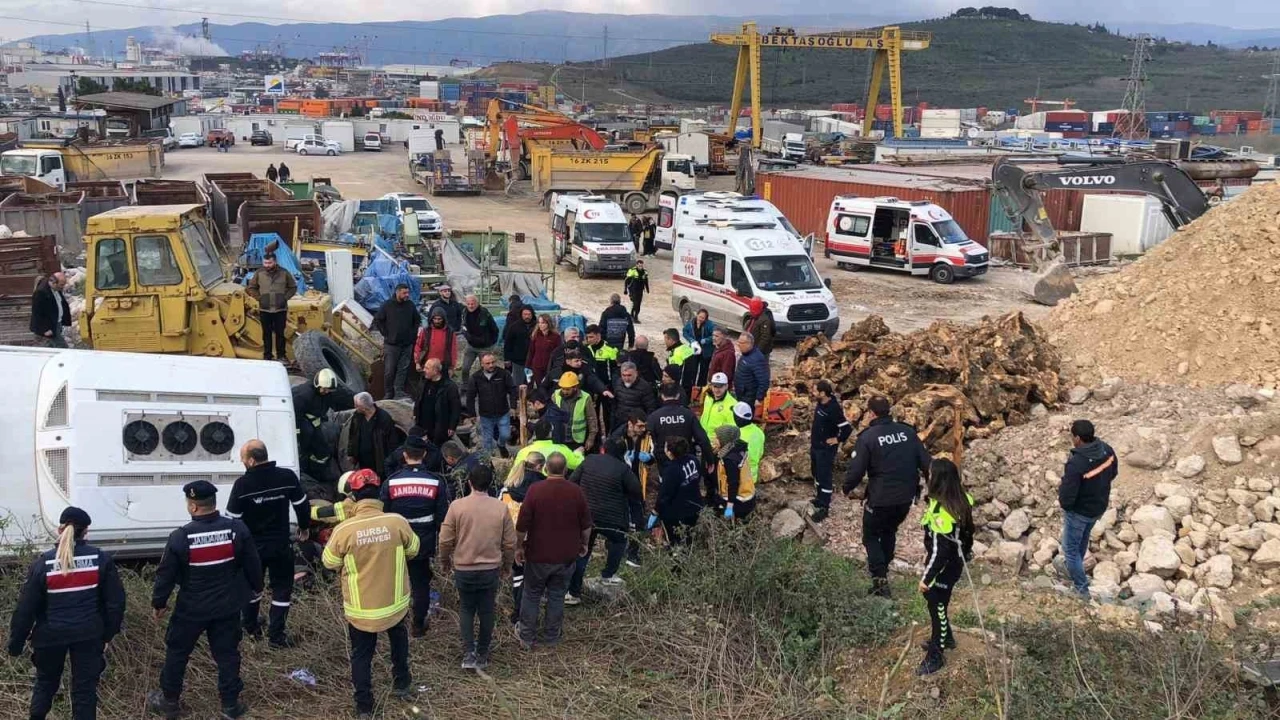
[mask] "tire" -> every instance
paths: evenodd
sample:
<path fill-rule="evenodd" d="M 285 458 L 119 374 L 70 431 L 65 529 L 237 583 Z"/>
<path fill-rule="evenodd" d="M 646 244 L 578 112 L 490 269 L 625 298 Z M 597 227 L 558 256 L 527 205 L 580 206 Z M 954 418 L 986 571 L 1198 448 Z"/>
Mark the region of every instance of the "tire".
<path fill-rule="evenodd" d="M 929 273 L 930 279 L 939 284 L 951 284 L 955 279 L 955 273 L 953 268 L 949 265 L 945 263 L 937 263 L 931 269 Z"/>
<path fill-rule="evenodd" d="M 336 156 L 336 152 L 334 150 L 330 149 L 325 153 L 329 156 Z"/>
<path fill-rule="evenodd" d="M 692 322 L 696 314 L 695 310 L 690 302 L 686 301 L 681 303 L 679 310 L 679 316 L 682 324 L 686 324 Z"/>
<path fill-rule="evenodd" d="M 297 151 L 298 153 L 299 154 L 305 156 L 309 154 L 305 148 L 302 148 Z"/>
<path fill-rule="evenodd" d="M 577 276 L 581 279 L 588 279 L 588 274 L 586 268 L 586 260 L 580 260 L 577 264 Z"/>
<path fill-rule="evenodd" d="M 648 198 L 638 193 L 634 193 L 627 196 L 624 200 L 624 204 L 626 211 L 632 214 L 641 214 L 647 211 L 648 207 Z"/>
<path fill-rule="evenodd" d="M 321 331 L 309 331 L 301 334 L 295 339 L 293 347 L 295 360 L 302 374 L 307 378 L 311 378 L 322 369 L 331 369 L 337 375 L 340 382 L 353 393 L 359 393 L 367 390 L 367 385 L 362 370 L 350 357 L 343 348 Z"/>

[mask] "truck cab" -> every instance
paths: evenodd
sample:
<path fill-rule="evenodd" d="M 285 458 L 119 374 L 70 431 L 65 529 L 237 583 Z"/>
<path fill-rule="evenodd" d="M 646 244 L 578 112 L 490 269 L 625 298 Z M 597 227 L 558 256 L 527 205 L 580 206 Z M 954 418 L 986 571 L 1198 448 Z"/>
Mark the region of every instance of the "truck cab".
<path fill-rule="evenodd" d="M 31 177 L 63 191 L 68 181 L 67 173 L 61 152 L 53 150 L 29 149 L 15 149 L 3 153 L 0 157 L 0 174 Z"/>
<path fill-rule="evenodd" d="M 551 226 L 555 258 L 558 263 L 568 262 L 576 267 L 578 276 L 584 278 L 594 275 L 623 276 L 636 262 L 634 241 L 630 234 L 627 218 L 617 204 L 603 195 L 558 195 L 552 201 Z"/>
<path fill-rule="evenodd" d="M 672 282 L 672 304 L 684 320 L 691 319 L 698 309 L 705 308 L 715 323 L 732 330 L 742 330 L 745 326 L 751 300 L 758 298 L 766 302 L 774 316 L 778 339 L 794 340 L 820 333 L 833 338 L 839 326 L 838 307 L 826 281 L 822 279 L 801 242 L 772 219 L 724 219 L 702 218 L 676 229 L 673 257 Z"/>
<path fill-rule="evenodd" d="M 879 267 L 929 277 L 937 283 L 949 284 L 959 277 L 972 277 L 987 273 L 990 255 L 985 248 L 970 239 L 946 210 L 928 201 L 906 201 L 893 197 L 875 197 L 837 196 L 832 202 L 827 221 L 825 255 L 835 260 L 840 268 Z"/>
<path fill-rule="evenodd" d="M 420 236 L 440 239 L 443 235 L 443 222 L 440 214 L 424 196 L 412 193 L 394 192 L 382 196 L 382 200 L 393 201 L 396 215 L 402 215 L 407 212 L 412 212 L 417 218 Z"/>
<path fill-rule="evenodd" d="M 7 525 L 0 543 L 0 555 L 9 557 L 55 541 L 60 512 L 70 504 L 83 508 L 94 518 L 92 542 L 120 557 L 158 557 L 171 530 L 189 520 L 180 490 L 185 483 L 202 478 L 219 486 L 223 502 L 234 480 L 244 473 L 238 451 L 250 438 L 262 439 L 278 466 L 298 470 L 290 381 L 285 368 L 277 362 L 233 362 L 222 359 L 0 346 L 0 369 L 13 385 L 0 411 L 7 441 L 0 445 L 0 462 L 8 472 L 3 503 Z"/>
<path fill-rule="evenodd" d="M 677 154 L 664 154 L 662 158 L 661 181 L 661 190 L 673 189 L 681 191 L 690 191 L 696 188 L 696 171 L 694 161 L 691 155 Z"/>

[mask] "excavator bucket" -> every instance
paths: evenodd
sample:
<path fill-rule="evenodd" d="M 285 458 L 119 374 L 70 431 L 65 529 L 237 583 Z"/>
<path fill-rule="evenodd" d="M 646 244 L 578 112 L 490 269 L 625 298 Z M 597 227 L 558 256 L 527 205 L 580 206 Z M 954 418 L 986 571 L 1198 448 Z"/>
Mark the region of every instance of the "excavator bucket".
<path fill-rule="evenodd" d="M 1037 272 L 1027 276 L 1027 280 L 1021 290 L 1036 303 L 1053 306 L 1077 292 L 1077 287 L 1069 269 L 1061 258 L 1055 258 L 1049 262 Z"/>

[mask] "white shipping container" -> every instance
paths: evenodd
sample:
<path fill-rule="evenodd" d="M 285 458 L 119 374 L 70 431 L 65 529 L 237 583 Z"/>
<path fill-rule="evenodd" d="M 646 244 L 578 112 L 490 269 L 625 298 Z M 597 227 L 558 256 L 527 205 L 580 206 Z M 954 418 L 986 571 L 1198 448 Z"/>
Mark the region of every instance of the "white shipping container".
<path fill-rule="evenodd" d="M 932 120 L 953 120 L 958 123 L 961 117 L 961 110 L 957 109 L 947 109 L 932 108 L 921 111 L 921 123 Z"/>
<path fill-rule="evenodd" d="M 420 91 L 419 96 L 424 99 L 439 100 L 439 81 L 420 81 Z"/>
<path fill-rule="evenodd" d="M 321 134 L 328 140 L 333 140 L 338 142 L 343 152 L 355 152 L 355 144 L 354 124 L 350 121 L 323 121 L 321 125 Z"/>
<path fill-rule="evenodd" d="M 1031 130 L 1044 131 L 1046 120 L 1046 113 L 1042 111 L 1018 117 L 1015 122 L 1015 128 L 1022 130 Z"/>
<path fill-rule="evenodd" d="M 1174 232 L 1163 213 L 1161 203 L 1150 196 L 1100 195 L 1084 195 L 1080 231 L 1110 233 L 1112 237 L 1112 256 L 1141 254 L 1167 239 Z"/>

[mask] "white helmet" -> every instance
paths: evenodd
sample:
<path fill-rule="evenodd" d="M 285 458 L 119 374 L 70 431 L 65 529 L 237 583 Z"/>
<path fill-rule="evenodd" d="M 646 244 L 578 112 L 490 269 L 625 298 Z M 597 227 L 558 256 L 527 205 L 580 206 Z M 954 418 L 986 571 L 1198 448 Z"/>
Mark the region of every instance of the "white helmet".
<path fill-rule="evenodd" d="M 334 371 L 328 368 L 324 368 L 317 372 L 314 381 L 314 387 L 321 389 L 336 389 L 338 385 L 338 379 Z"/>
<path fill-rule="evenodd" d="M 710 379 L 710 383 L 713 385 L 728 385 L 728 378 L 726 374 L 722 372 L 716 372 Z"/>
<path fill-rule="evenodd" d="M 733 412 L 736 417 L 746 420 L 752 420 L 754 415 L 752 406 L 745 402 L 739 402 L 733 407 Z"/>

